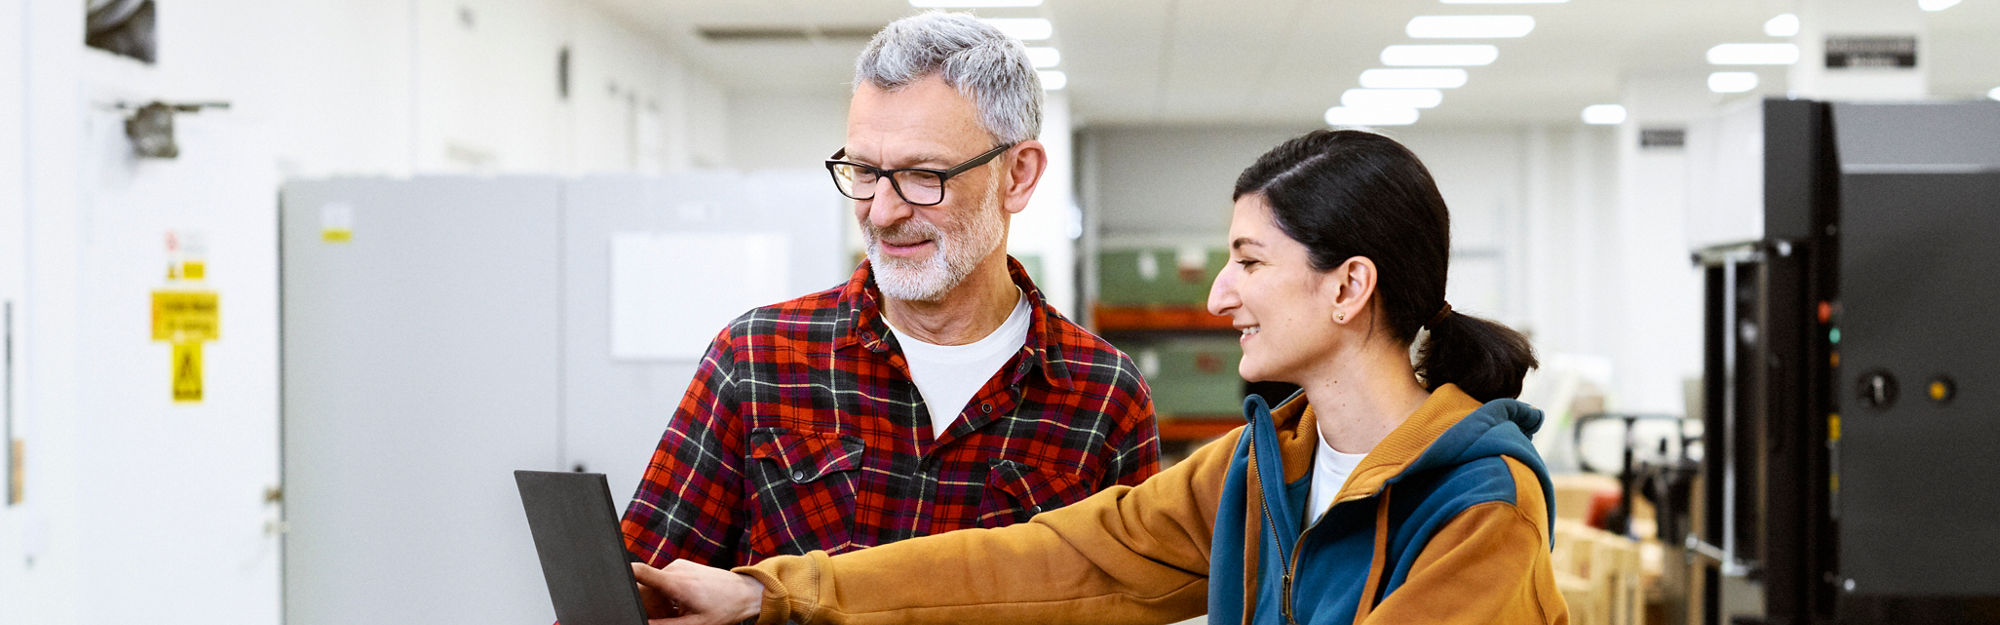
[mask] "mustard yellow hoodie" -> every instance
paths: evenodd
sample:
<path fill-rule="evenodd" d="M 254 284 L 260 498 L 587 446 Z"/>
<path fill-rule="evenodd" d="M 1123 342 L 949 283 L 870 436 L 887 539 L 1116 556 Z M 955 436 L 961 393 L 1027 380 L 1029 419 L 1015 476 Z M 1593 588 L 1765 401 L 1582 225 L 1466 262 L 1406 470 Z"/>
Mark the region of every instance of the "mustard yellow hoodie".
<path fill-rule="evenodd" d="M 1546 473 L 1527 439 L 1540 424 L 1540 412 L 1505 398 L 1482 405 L 1453 386 L 1445 384 L 1361 461 L 1323 518 L 1301 529 L 1317 428 L 1300 395 L 1273 411 L 1255 395 L 1245 402 L 1248 423 L 1136 487 L 1113 487 L 1075 504 L 1006 528 L 953 531 L 831 557 L 822 552 L 775 558 L 735 570 L 761 580 L 767 588 L 760 623 L 1071 623 L 1167 623 L 1208 612 L 1211 623 L 1568 623 L 1567 609 L 1554 584 L 1549 558 L 1549 501 Z"/>

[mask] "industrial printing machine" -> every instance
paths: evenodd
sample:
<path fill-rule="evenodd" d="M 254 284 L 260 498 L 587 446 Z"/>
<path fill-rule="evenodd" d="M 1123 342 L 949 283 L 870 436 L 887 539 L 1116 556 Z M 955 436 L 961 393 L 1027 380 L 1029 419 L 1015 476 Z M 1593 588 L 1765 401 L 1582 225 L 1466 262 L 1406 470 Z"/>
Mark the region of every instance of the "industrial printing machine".
<path fill-rule="evenodd" d="M 2000 336 L 2000 102 L 1852 104 L 1769 99 L 1742 113 L 1735 128 L 1754 128 L 1761 141 L 1739 163 L 1762 173 L 1743 187 L 1761 198 L 1761 233 L 1749 240 L 1703 247 L 1692 256 L 1705 275 L 1705 341 L 1700 444 L 1669 459 L 1627 464 L 1628 487 L 1655 501 L 1666 557 L 1661 583 L 1670 623 L 1724 624 L 1909 623 L 2000 623 Z"/>

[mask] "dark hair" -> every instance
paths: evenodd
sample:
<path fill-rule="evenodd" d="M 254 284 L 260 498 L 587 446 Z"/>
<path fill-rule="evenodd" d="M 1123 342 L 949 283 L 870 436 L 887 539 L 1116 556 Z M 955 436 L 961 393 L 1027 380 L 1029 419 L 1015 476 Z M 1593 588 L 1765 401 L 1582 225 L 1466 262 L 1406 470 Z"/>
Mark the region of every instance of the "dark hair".
<path fill-rule="evenodd" d="M 1313 268 L 1327 272 L 1355 255 L 1372 259 L 1378 270 L 1375 293 L 1382 320 L 1393 337 L 1406 347 L 1443 308 L 1450 251 L 1449 212 L 1428 170 L 1410 150 L 1386 136 L 1355 130 L 1318 130 L 1287 141 L 1263 155 L 1237 178 L 1233 198 L 1262 194 L 1280 231 L 1306 246 Z M 1451 382 L 1479 401 L 1519 396 L 1526 371 L 1538 365 L 1527 337 L 1501 324 L 1453 312 L 1431 324 L 1429 339 L 1420 347 L 1415 368 L 1429 390 Z"/>

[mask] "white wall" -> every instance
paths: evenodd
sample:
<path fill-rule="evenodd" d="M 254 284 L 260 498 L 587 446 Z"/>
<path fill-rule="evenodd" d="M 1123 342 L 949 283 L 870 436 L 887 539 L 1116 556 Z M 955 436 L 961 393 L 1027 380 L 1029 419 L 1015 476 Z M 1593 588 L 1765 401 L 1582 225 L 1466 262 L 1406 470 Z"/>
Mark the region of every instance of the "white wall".
<path fill-rule="evenodd" d="M 285 176 L 388 175 L 452 171 L 509 172 L 663 171 L 722 162 L 724 105 L 720 89 L 661 49 L 579 3 L 556 0 L 345 0 L 164 2 L 159 5 L 159 62 L 151 67 L 83 47 L 82 14 L 72 0 L 30 0 L 0 5 L 0 227 L 0 295 L 23 292 L 17 358 L 20 374 L 16 435 L 27 440 L 26 502 L 0 510 L 0 623 L 68 624 L 128 621 L 140 605 L 151 623 L 277 623 L 277 542 L 265 525 L 277 512 L 263 503 L 263 487 L 278 483 L 275 191 Z M 206 286 L 220 293 L 223 337 L 205 347 L 207 398 L 193 405 L 168 401 L 168 345 L 149 340 L 147 293 L 164 285 L 164 235 L 170 231 L 202 236 L 211 270 Z M 232 107 L 177 118 L 182 157 L 172 162 L 131 159 L 118 113 L 100 106 L 115 100 L 228 100 Z M 555 96 L 555 50 L 571 44 L 574 92 L 566 103 Z M 106 591 L 105 580 L 132 575 L 143 581 Z M 619 101 L 606 86 L 627 84 L 633 97 Z M 472 9 L 471 29 L 459 17 L 459 7 Z"/>
<path fill-rule="evenodd" d="M 846 120 L 849 97 L 843 88 L 824 94 L 812 95 L 747 93 L 731 95 L 727 97 L 729 114 L 727 122 L 728 149 L 725 161 L 729 167 L 747 171 L 770 169 L 821 169 L 823 161 L 844 145 Z"/>

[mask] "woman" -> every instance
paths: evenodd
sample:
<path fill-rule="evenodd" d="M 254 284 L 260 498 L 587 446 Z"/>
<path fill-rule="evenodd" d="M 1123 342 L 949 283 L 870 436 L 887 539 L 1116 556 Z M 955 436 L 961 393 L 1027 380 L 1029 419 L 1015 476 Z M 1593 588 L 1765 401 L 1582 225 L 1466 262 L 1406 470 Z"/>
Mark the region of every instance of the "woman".
<path fill-rule="evenodd" d="M 1005 529 L 950 532 L 828 558 L 824 553 L 776 558 L 731 573 L 678 561 L 663 569 L 633 565 L 651 605 L 677 604 L 686 614 L 654 623 L 727 623 L 758 616 L 761 622 L 1167 623 L 1207 612 L 1211 622 L 1310 623 L 1568 622 L 1549 564 L 1549 480 L 1528 439 L 1541 422 L 1539 412 L 1513 399 L 1534 359 L 1526 340 L 1511 329 L 1454 312 L 1444 301 L 1450 217 L 1428 171 L 1406 148 L 1379 134 L 1321 130 L 1290 140 L 1259 158 L 1237 181 L 1229 241 L 1232 262 L 1214 281 L 1208 307 L 1241 330 L 1243 378 L 1291 382 L 1303 390 L 1273 409 L 1257 395 L 1245 400 L 1247 424 L 1137 487 L 1108 489 L 1084 501 Z M 1429 331 L 1413 366 L 1409 351 L 1421 328 Z"/>

